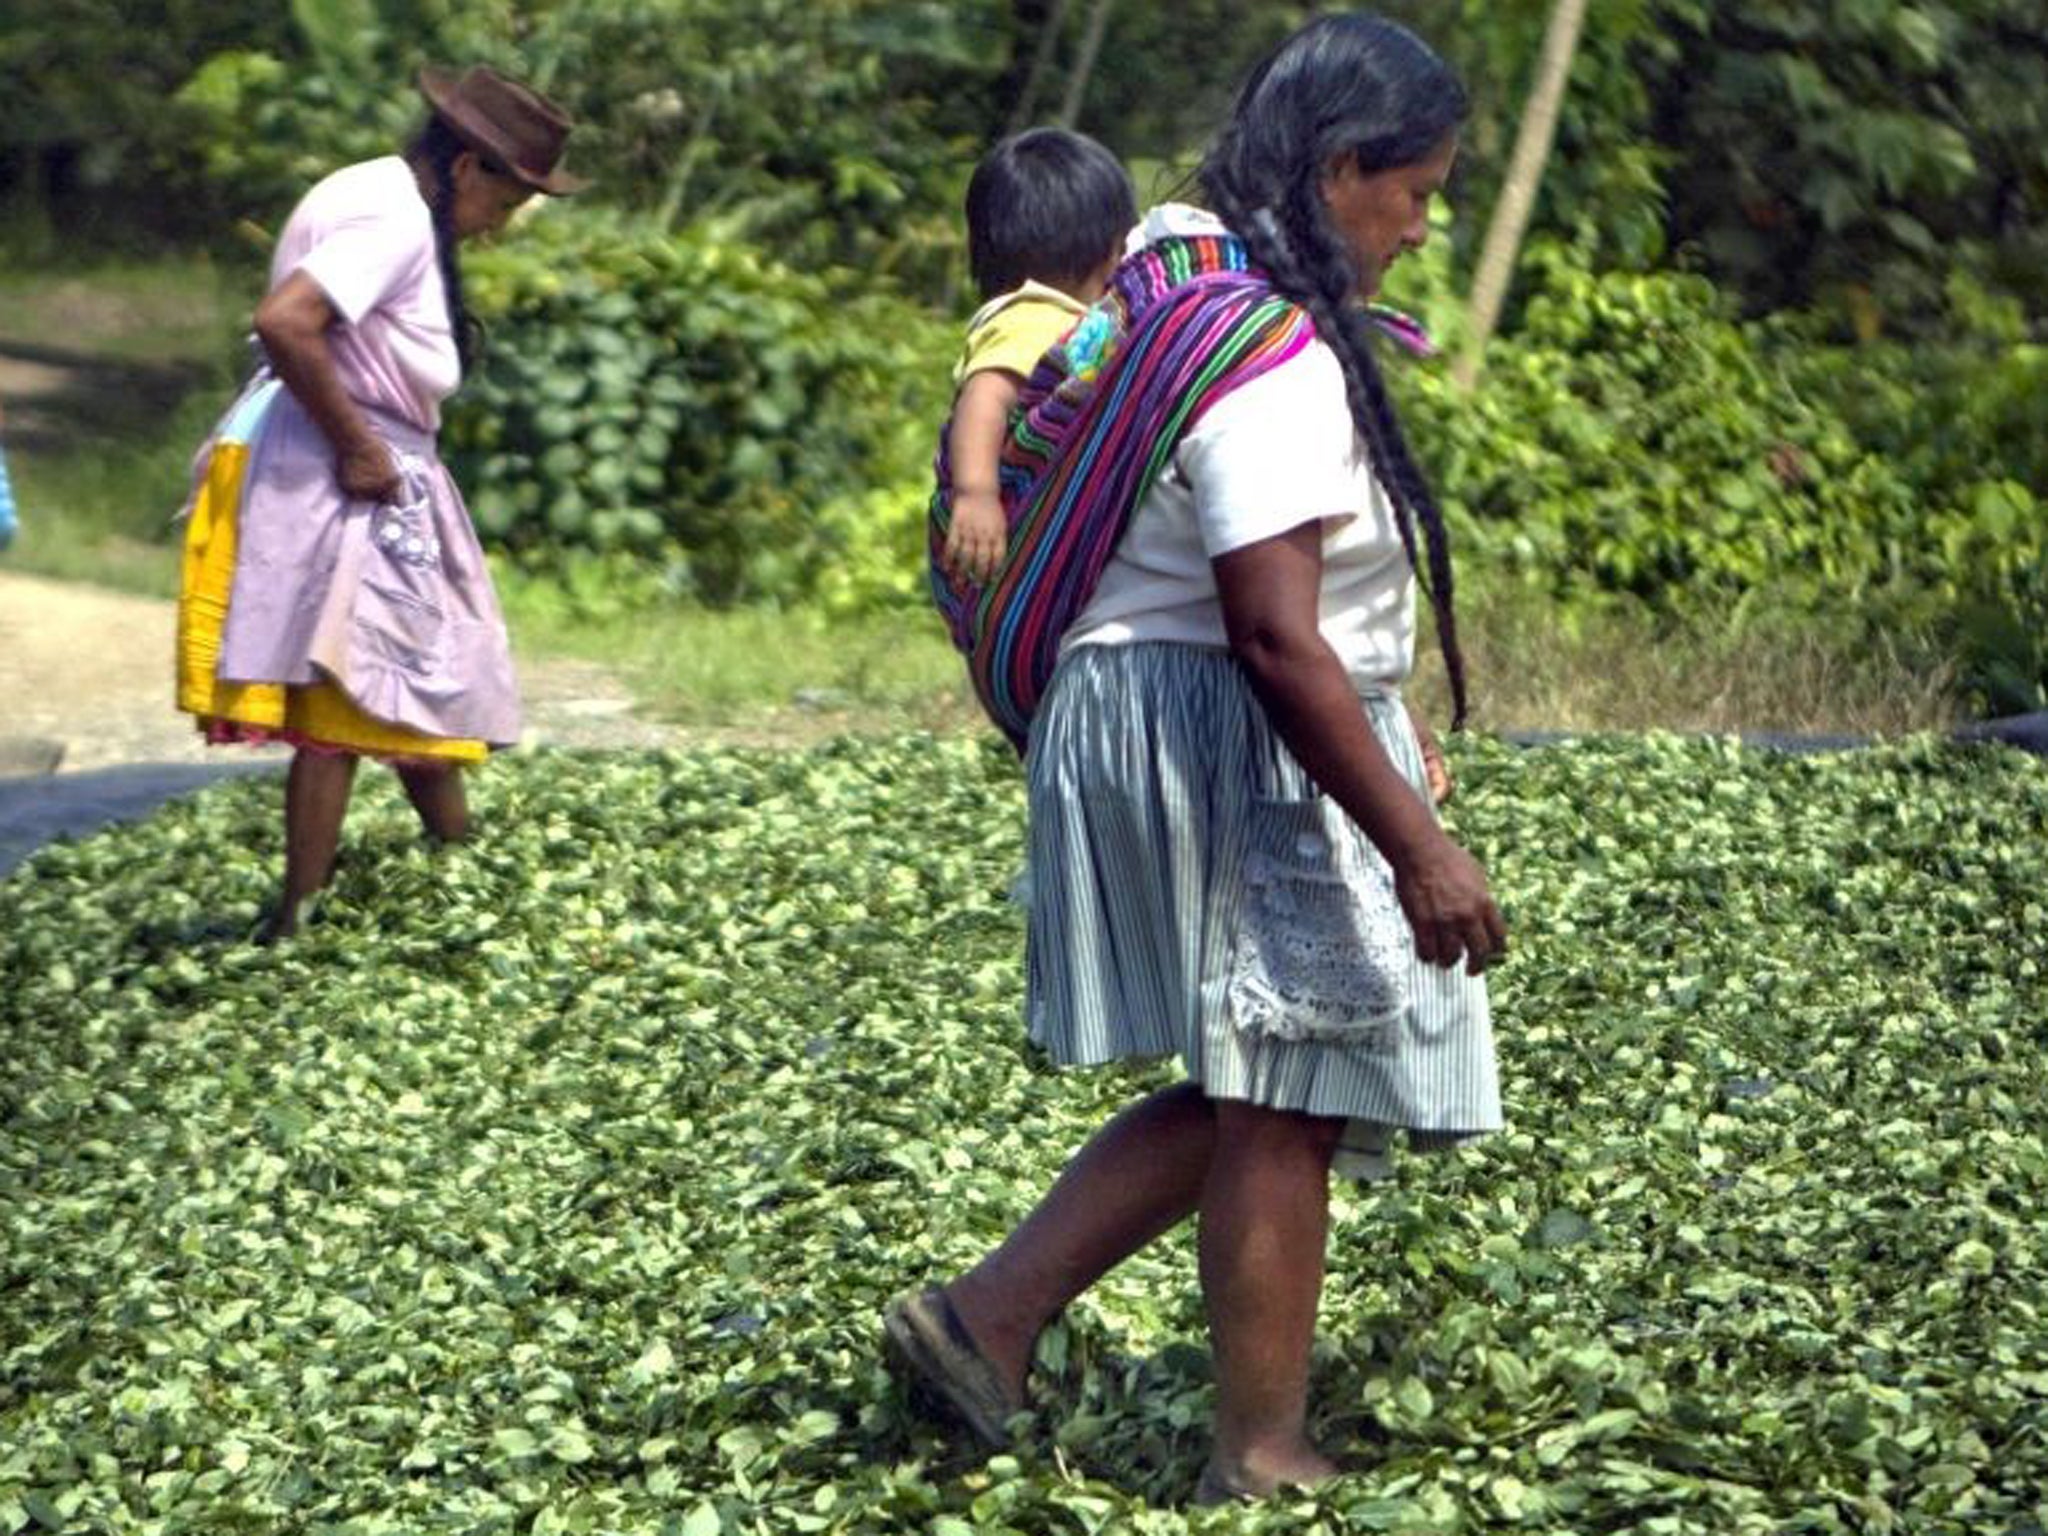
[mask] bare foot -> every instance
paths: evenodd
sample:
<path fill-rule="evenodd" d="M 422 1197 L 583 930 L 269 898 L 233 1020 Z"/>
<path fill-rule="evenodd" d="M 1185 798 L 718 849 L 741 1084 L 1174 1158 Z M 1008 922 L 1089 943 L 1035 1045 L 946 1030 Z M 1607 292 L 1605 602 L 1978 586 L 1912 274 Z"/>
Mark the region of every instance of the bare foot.
<path fill-rule="evenodd" d="M 318 896 L 315 894 L 295 903 L 282 898 L 268 912 L 252 936 L 252 942 L 260 947 L 270 947 L 296 936 L 302 921 L 310 920 L 318 904 Z"/>
<path fill-rule="evenodd" d="M 978 1350 L 996 1372 L 1012 1402 L 1026 1402 L 1026 1382 L 1036 1342 L 1036 1332 L 1024 1333 L 986 1305 L 987 1299 L 977 1294 L 971 1278 L 962 1276 L 942 1288 L 947 1299 Z"/>
<path fill-rule="evenodd" d="M 1268 1498 L 1287 1488 L 1314 1488 L 1340 1475 L 1340 1467 L 1305 1443 L 1299 1446 L 1276 1451 L 1253 1448 L 1238 1456 L 1228 1458 L 1216 1450 L 1205 1468 L 1195 1496 L 1196 1505 L 1204 1507 L 1234 1502 L 1251 1502 Z"/>

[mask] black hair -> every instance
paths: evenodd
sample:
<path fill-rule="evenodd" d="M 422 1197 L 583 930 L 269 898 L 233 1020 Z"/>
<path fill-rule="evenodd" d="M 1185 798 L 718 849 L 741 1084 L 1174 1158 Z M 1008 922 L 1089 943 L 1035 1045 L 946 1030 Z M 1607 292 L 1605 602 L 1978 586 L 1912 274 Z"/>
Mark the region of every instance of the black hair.
<path fill-rule="evenodd" d="M 454 190 L 453 167 L 456 158 L 472 149 L 438 113 L 430 115 L 405 152 L 409 162 L 427 171 L 429 183 L 425 196 L 432 216 L 437 252 L 455 344 L 465 377 L 484 346 L 482 326 L 468 313 L 453 217 Z M 509 175 L 490 156 L 477 152 L 488 168 Z"/>
<path fill-rule="evenodd" d="M 1467 709 L 1465 669 L 1456 631 L 1449 547 L 1440 508 L 1408 447 L 1375 359 L 1369 321 L 1354 298 L 1358 277 L 1348 251 L 1329 223 L 1320 186 L 1330 161 L 1349 155 L 1367 173 L 1417 164 L 1454 132 L 1467 113 L 1467 94 L 1454 72 L 1415 35 L 1396 23 L 1366 13 L 1322 17 L 1302 27 L 1253 70 L 1237 97 L 1232 116 L 1197 173 L 1211 209 L 1245 242 L 1250 256 L 1284 295 L 1302 304 L 1342 365 L 1351 415 L 1395 508 L 1397 525 L 1412 567 L 1418 568 L 1415 525 L 1421 523 L 1427 543 L 1427 587 L 1452 692 L 1455 726 L 1463 726 Z"/>
<path fill-rule="evenodd" d="M 1122 240 L 1137 221 L 1136 195 L 1128 173 L 1113 154 L 1086 135 L 1055 128 L 1034 128 L 1002 140 L 978 165 L 968 185 L 965 202 L 972 274 L 983 299 L 995 298 L 1031 279 L 1063 290 L 1077 286 L 1121 251 Z"/>

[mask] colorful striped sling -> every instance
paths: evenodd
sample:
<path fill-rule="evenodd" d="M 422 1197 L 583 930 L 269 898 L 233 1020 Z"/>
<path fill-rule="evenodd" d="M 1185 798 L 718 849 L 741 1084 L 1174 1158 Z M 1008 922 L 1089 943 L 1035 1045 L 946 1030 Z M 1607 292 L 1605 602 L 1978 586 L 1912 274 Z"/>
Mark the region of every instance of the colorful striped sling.
<path fill-rule="evenodd" d="M 1001 459 L 1002 497 L 1009 524 L 1008 552 L 992 579 L 983 587 L 949 577 L 941 561 L 951 514 L 949 457 L 942 432 L 929 519 L 929 553 L 934 597 L 991 719 L 1021 751 L 1058 656 L 1061 637 L 1088 602 L 1125 528 L 1187 430 L 1228 393 L 1299 353 L 1314 335 L 1308 315 L 1249 266 L 1242 243 L 1221 235 L 1159 240 L 1119 265 L 1106 294 L 1049 353 L 1027 381 Z"/>

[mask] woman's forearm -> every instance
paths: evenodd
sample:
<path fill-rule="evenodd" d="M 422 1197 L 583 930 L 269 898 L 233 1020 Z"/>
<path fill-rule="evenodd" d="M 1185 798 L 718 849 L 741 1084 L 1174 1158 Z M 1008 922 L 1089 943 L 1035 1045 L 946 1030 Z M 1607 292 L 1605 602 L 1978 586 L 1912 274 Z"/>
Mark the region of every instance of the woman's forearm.
<path fill-rule="evenodd" d="M 1229 643 L 1280 737 L 1311 777 L 1365 833 L 1393 869 L 1397 896 L 1414 932 L 1417 956 L 1427 963 L 1449 966 L 1462 960 L 1474 974 L 1505 946 L 1506 932 L 1479 865 L 1441 830 L 1423 798 L 1406 780 L 1379 741 L 1334 651 L 1322 637 L 1317 621 L 1322 563 L 1320 522 L 1304 522 L 1290 531 L 1214 558 Z"/>
<path fill-rule="evenodd" d="M 328 343 L 328 333 L 339 317 L 325 291 L 304 272 L 295 272 L 264 297 L 255 312 L 254 327 L 275 372 L 330 441 L 339 459 L 361 461 L 382 459 L 386 451 L 342 383 Z"/>
<path fill-rule="evenodd" d="M 1338 804 L 1396 870 L 1412 867 L 1430 844 L 1443 836 L 1434 818 L 1380 743 L 1336 654 L 1321 636 L 1259 630 L 1241 638 L 1234 649 L 1251 685 L 1278 734 L 1318 787 Z"/>
<path fill-rule="evenodd" d="M 332 444 L 338 456 L 363 452 L 377 441 L 365 417 L 347 393 L 334 366 L 324 332 L 310 331 L 291 324 L 265 326 L 259 311 L 257 330 L 272 368 Z"/>
<path fill-rule="evenodd" d="M 378 501 L 395 494 L 400 481 L 395 460 L 344 387 L 327 342 L 328 332 L 337 317 L 324 292 L 304 273 L 295 273 L 265 298 L 256 311 L 255 327 L 276 373 L 335 448 L 339 486 L 351 497 Z"/>

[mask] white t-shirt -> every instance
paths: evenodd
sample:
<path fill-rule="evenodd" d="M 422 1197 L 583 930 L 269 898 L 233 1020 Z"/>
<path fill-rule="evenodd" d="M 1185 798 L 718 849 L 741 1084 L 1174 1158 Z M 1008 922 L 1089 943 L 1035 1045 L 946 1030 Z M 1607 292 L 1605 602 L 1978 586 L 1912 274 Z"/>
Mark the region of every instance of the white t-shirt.
<path fill-rule="evenodd" d="M 342 168 L 317 183 L 298 204 L 280 237 L 271 268 L 272 289 L 301 270 L 323 290 L 340 317 L 327 341 L 348 395 L 363 404 L 398 416 L 430 432 L 438 428 L 440 403 L 460 382 L 461 370 L 437 256 L 431 213 L 404 158 L 390 156 Z"/>
<path fill-rule="evenodd" d="M 1341 366 L 1328 345 L 1316 339 L 1299 354 L 1225 396 L 1185 436 L 1129 524 L 1091 600 L 1064 637 L 1062 647 L 1164 640 L 1223 648 L 1228 642 L 1211 559 L 1319 519 L 1324 527 L 1318 626 L 1361 691 L 1400 684 L 1412 668 L 1416 586 L 1389 499 L 1373 473 L 1349 412 Z"/>

